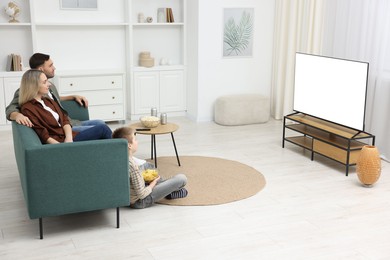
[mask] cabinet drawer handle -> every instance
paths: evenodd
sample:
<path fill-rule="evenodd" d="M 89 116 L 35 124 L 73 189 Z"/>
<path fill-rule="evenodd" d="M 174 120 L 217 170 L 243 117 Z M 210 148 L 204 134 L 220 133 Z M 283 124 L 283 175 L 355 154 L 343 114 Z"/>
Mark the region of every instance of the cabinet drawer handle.
<path fill-rule="evenodd" d="M 110 83 L 115 84 L 115 82 L 113 81 Z"/>
<path fill-rule="evenodd" d="M 113 111 L 112 114 L 115 114 L 117 112 Z"/>
<path fill-rule="evenodd" d="M 70 86 L 73 86 L 73 83 L 70 83 Z"/>
<path fill-rule="evenodd" d="M 115 99 L 115 96 L 113 96 L 112 99 Z"/>

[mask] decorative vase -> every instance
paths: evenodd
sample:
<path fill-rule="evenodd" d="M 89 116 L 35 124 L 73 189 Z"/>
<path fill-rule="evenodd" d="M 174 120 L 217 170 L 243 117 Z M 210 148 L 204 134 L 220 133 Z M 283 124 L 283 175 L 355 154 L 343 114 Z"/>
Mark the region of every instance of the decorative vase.
<path fill-rule="evenodd" d="M 379 178 L 381 173 L 381 161 L 378 150 L 375 146 L 371 145 L 364 145 L 357 160 L 357 169 L 356 167 L 358 177 L 361 183 L 366 186 L 370 186 L 374 184 Z"/>

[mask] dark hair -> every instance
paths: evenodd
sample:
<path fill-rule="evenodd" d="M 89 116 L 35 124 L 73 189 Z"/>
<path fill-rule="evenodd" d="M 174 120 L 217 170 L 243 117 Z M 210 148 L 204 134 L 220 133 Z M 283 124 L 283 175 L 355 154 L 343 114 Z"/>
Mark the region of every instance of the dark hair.
<path fill-rule="evenodd" d="M 50 55 L 40 53 L 36 53 L 32 55 L 29 60 L 29 64 L 31 69 L 36 69 L 44 64 L 44 62 L 49 60 L 50 59 Z"/>
<path fill-rule="evenodd" d="M 133 128 L 127 127 L 121 127 L 116 129 L 115 129 L 112 135 L 112 138 L 123 138 L 128 139 L 128 141 L 132 142 L 132 135 L 135 134 L 135 130 Z"/>

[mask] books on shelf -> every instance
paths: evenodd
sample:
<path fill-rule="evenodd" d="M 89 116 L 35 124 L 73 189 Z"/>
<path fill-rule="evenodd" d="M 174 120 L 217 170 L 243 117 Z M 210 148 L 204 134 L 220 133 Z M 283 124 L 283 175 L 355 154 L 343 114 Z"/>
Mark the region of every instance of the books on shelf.
<path fill-rule="evenodd" d="M 22 65 L 21 56 L 17 54 L 11 54 L 9 55 L 8 55 L 6 71 L 22 71 Z"/>
<path fill-rule="evenodd" d="M 156 20 L 160 23 L 172 23 L 174 22 L 174 18 L 172 8 L 158 8 L 157 13 L 157 17 L 159 18 Z"/>
<path fill-rule="evenodd" d="M 172 13 L 172 8 L 167 8 L 167 21 L 168 23 L 172 23 L 174 22 L 173 11 Z"/>

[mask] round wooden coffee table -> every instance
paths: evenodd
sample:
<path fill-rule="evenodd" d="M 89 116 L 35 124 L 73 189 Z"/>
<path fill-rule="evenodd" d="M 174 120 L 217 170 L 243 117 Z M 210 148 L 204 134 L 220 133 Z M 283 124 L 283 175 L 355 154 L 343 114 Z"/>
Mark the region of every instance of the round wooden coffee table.
<path fill-rule="evenodd" d="M 178 130 L 179 126 L 173 123 L 168 123 L 164 125 L 161 124 L 154 128 L 147 128 L 143 126 L 141 122 L 140 122 L 129 125 L 129 127 L 135 129 L 135 130 L 137 134 L 150 135 L 151 135 L 151 159 L 154 159 L 155 163 L 155 167 L 157 168 L 157 164 L 156 143 L 156 135 L 169 134 L 171 135 L 172 140 L 177 160 L 179 166 L 181 166 L 180 161 L 177 150 L 173 133 L 174 132 Z"/>

